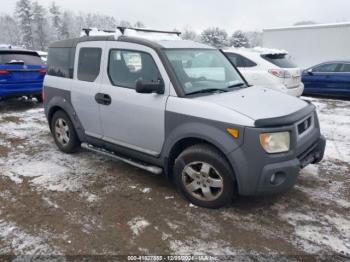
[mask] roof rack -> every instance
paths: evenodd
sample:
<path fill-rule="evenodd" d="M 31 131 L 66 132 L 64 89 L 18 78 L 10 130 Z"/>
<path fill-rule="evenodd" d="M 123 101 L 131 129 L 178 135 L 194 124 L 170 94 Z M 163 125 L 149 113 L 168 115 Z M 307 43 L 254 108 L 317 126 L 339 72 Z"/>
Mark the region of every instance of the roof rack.
<path fill-rule="evenodd" d="M 139 32 L 156 33 L 170 34 L 174 34 L 178 36 L 182 35 L 181 34 L 181 32 L 177 31 L 164 31 L 160 30 L 146 29 L 142 28 L 126 27 L 117 27 L 118 30 L 123 34 L 124 34 L 125 30 L 130 29 L 130 30 L 134 30 Z"/>
<path fill-rule="evenodd" d="M 126 30 L 133 30 L 139 32 L 151 33 L 166 34 L 173 34 L 179 36 L 181 35 L 181 32 L 177 31 L 168 31 L 156 30 L 140 28 L 128 27 L 124 27 L 118 26 L 117 28 L 123 36 Z M 99 32 L 101 32 L 109 34 L 115 34 L 116 32 L 116 31 L 110 30 L 106 30 L 94 28 L 83 28 L 82 30 L 85 34 L 86 36 L 90 36 L 90 32 L 94 30 L 96 30 Z"/>

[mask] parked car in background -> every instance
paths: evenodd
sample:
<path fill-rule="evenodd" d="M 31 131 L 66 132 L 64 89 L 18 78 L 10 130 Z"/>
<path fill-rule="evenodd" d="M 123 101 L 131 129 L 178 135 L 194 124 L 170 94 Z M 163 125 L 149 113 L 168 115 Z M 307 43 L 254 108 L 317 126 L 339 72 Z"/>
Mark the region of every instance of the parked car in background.
<path fill-rule="evenodd" d="M 44 77 L 47 71 L 46 67 L 37 52 L 25 50 L 20 50 L 8 49 L 0 49 L 0 99 L 5 99 L 5 98 L 26 96 L 31 97 L 35 97 L 40 102 L 43 100 L 41 95 Z"/>
<path fill-rule="evenodd" d="M 326 62 L 315 66 L 308 69 L 304 71 L 302 76 L 302 80 L 305 86 L 304 95 L 317 95 L 336 96 L 350 98 L 350 60 L 348 61 L 336 61 Z"/>
<path fill-rule="evenodd" d="M 46 64 L 47 62 L 48 53 L 43 51 L 36 51 L 39 55 L 44 63 Z"/>
<path fill-rule="evenodd" d="M 232 49 L 224 50 L 230 60 L 240 71 L 250 84 L 257 86 L 261 86 L 284 92 L 290 95 L 298 97 L 302 95 L 304 87 L 301 81 L 301 70 L 287 58 L 288 53 L 286 51 L 261 48 L 248 49 L 244 48 L 234 48 Z"/>

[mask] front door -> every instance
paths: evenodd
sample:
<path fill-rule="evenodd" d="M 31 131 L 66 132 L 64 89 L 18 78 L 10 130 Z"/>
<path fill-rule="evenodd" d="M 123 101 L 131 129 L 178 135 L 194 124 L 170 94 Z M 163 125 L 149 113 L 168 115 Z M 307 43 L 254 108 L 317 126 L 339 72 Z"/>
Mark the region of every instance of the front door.
<path fill-rule="evenodd" d="M 100 113 L 103 132 L 103 140 L 130 149 L 153 156 L 158 156 L 161 152 L 165 137 L 165 115 L 166 103 L 169 93 L 170 81 L 162 64 L 156 52 L 152 49 L 141 45 L 119 42 L 112 42 L 107 43 L 108 51 L 105 58 L 108 65 L 99 93 L 111 97 L 110 105 L 100 105 Z M 136 86 L 136 82 L 140 77 L 147 81 L 155 81 L 162 80 L 165 85 L 165 94 L 140 94 L 135 91 Z"/>

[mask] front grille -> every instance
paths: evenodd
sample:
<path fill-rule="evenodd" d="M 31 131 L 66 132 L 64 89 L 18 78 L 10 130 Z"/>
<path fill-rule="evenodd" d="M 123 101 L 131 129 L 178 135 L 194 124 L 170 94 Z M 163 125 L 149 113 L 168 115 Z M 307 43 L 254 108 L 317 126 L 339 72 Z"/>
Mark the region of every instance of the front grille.
<path fill-rule="evenodd" d="M 312 127 L 312 118 L 311 116 L 305 120 L 299 124 L 298 124 L 297 128 L 298 130 L 298 134 L 301 135 L 303 134 Z"/>

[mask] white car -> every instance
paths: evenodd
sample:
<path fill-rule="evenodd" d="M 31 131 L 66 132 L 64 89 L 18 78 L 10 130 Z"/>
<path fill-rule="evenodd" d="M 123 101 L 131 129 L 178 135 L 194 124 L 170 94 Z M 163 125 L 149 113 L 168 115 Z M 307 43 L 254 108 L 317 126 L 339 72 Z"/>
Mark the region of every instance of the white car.
<path fill-rule="evenodd" d="M 248 49 L 244 48 L 232 48 L 224 51 L 232 62 L 233 62 L 249 83 L 255 86 L 261 86 L 284 92 L 293 96 L 300 97 L 304 90 L 304 86 L 301 80 L 301 69 L 294 65 L 287 57 L 288 53 L 286 51 L 261 48 Z"/>

